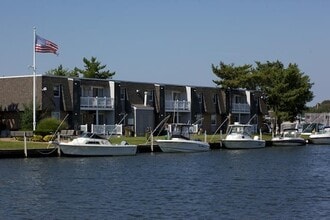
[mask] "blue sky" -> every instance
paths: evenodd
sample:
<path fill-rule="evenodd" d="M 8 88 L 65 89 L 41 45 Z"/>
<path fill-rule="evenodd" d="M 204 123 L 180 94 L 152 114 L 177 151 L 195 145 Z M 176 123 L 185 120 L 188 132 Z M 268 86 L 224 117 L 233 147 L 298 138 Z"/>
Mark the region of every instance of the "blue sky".
<path fill-rule="evenodd" d="M 51 54 L 37 54 L 37 73 L 43 73 L 62 64 L 66 68 L 83 67 L 82 57 L 90 58 L 94 56 L 111 71 L 116 71 L 114 79 L 118 80 L 204 86 L 215 86 L 212 80 L 217 79 L 211 70 L 211 64 L 217 65 L 222 61 L 228 64 L 232 63 L 236 65 L 252 64 L 256 61 L 266 62 L 279 60 L 285 64 L 296 63 L 299 67 L 314 82 L 313 91 L 316 98 L 308 105 L 313 105 L 324 100 L 330 99 L 328 89 L 330 81 L 328 64 L 330 60 L 330 1 L 324 0 L 244 0 L 213 1 L 191 0 L 131 0 L 96 0 L 92 1 L 62 0 L 53 1 L 41 0 L 2 0 L 0 11 L 0 25 L 1 29 L 0 42 L 0 76 L 32 74 L 32 70 L 27 67 L 32 64 L 33 36 L 33 27 L 37 27 L 37 34 L 58 44 L 59 48 L 59 56 Z"/>

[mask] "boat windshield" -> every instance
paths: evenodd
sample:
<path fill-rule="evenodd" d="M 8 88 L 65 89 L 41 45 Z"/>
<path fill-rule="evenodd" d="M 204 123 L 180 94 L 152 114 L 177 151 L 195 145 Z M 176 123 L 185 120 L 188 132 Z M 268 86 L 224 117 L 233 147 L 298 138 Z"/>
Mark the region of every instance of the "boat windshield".
<path fill-rule="evenodd" d="M 89 138 L 98 139 L 104 139 L 104 138 L 94 133 L 89 132 L 85 132 L 81 134 L 81 137 Z"/>
<path fill-rule="evenodd" d="M 325 127 L 318 132 L 320 134 L 326 133 L 330 133 L 330 127 L 327 126 Z"/>
<path fill-rule="evenodd" d="M 190 139 L 190 135 L 192 132 L 192 125 L 188 124 L 172 124 L 171 127 L 172 127 L 171 130 L 171 136 L 174 137 L 183 137 L 187 139 Z"/>
<path fill-rule="evenodd" d="M 250 126 L 232 126 L 229 131 L 230 134 L 246 134 L 251 135 L 251 131 Z"/>
<path fill-rule="evenodd" d="M 286 129 L 288 130 L 284 130 L 282 134 L 282 137 L 298 137 L 298 130 L 296 129 Z"/>

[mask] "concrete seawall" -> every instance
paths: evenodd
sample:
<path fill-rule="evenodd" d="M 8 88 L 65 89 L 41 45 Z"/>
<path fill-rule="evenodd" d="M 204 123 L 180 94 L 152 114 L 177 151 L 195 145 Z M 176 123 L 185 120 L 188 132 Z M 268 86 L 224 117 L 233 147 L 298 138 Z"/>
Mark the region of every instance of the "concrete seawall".
<path fill-rule="evenodd" d="M 27 156 L 31 158 L 46 157 L 55 157 L 59 156 L 56 148 L 49 148 L 47 149 L 28 149 L 27 152 Z M 23 149 L 19 150 L 0 150 L 0 158 L 27 158 Z"/>

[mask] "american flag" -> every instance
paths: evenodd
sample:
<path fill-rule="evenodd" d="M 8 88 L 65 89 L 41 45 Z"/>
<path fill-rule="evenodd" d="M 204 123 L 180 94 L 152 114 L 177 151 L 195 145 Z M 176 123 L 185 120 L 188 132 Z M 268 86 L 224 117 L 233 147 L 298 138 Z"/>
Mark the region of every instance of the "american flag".
<path fill-rule="evenodd" d="M 52 53 L 57 54 L 58 46 L 54 43 L 37 35 L 36 34 L 35 45 L 35 52 L 44 53 Z"/>

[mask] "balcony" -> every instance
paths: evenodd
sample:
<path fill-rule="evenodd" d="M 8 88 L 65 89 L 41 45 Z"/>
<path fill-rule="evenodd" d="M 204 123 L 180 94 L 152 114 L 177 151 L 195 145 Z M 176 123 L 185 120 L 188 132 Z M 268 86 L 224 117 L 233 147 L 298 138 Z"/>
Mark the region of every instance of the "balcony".
<path fill-rule="evenodd" d="M 80 100 L 80 106 L 81 110 L 113 110 L 114 108 L 114 99 L 109 97 L 81 97 Z"/>
<path fill-rule="evenodd" d="M 176 100 L 178 101 L 170 100 L 166 100 L 165 103 L 165 111 L 185 112 L 190 112 L 191 108 L 191 103 L 187 101 L 183 100 L 184 101 Z"/>
<path fill-rule="evenodd" d="M 250 112 L 250 108 L 249 104 L 245 103 L 232 103 L 232 107 L 231 112 L 234 113 L 244 113 L 249 114 Z"/>

